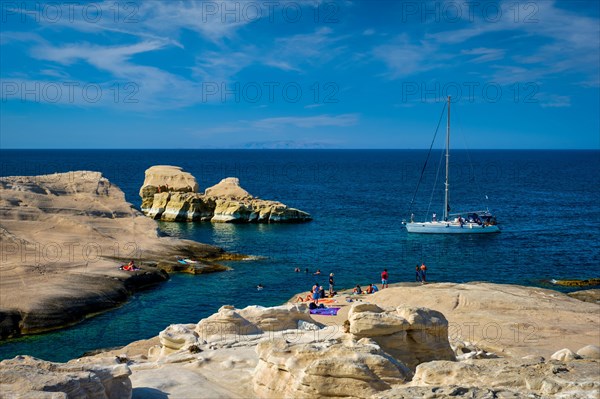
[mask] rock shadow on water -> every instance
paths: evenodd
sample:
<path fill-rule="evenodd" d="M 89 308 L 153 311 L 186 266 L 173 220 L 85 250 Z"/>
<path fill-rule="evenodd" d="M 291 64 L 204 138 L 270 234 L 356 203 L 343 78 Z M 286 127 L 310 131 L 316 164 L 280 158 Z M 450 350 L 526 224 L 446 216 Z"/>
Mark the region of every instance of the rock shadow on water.
<path fill-rule="evenodd" d="M 132 393 L 132 399 L 169 399 L 169 394 L 162 391 L 154 388 L 146 387 L 140 387 L 136 388 L 133 388 Z"/>

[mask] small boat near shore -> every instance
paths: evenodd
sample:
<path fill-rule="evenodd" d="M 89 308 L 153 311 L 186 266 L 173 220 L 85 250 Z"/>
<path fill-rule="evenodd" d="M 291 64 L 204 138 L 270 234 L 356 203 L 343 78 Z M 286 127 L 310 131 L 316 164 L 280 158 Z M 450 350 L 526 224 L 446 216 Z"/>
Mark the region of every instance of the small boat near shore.
<path fill-rule="evenodd" d="M 412 213 L 409 222 L 402 221 L 408 232 L 413 233 L 440 234 L 463 234 L 486 233 L 496 233 L 500 231 L 497 225 L 496 217 L 487 210 L 483 211 L 471 211 L 455 213 L 450 213 L 449 196 L 449 159 L 450 155 L 449 151 L 450 143 L 450 111 L 451 97 L 448 95 L 447 106 L 447 127 L 445 153 L 445 191 L 443 212 L 443 216 L 441 220 L 437 219 L 436 213 L 433 213 L 432 220 L 428 221 L 416 222 Z M 422 172 L 415 194 L 415 196 L 423 176 Z M 411 208 L 414 201 L 414 195 L 411 204 Z"/>

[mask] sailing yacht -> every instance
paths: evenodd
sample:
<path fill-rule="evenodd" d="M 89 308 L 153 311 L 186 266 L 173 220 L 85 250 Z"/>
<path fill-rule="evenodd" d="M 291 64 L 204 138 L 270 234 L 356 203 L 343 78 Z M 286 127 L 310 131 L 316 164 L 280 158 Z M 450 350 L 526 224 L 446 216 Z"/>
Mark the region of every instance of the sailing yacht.
<path fill-rule="evenodd" d="M 449 163 L 450 131 L 450 111 L 451 97 L 448 95 L 447 110 L 447 125 L 445 155 L 445 191 L 444 210 L 442 218 L 438 220 L 437 215 L 434 213 L 431 221 L 426 221 L 420 222 L 414 221 L 414 217 L 412 214 L 410 222 L 405 222 L 406 229 L 410 233 L 449 234 L 496 233 L 500 231 L 496 223 L 496 219 L 488 210 L 482 211 L 472 211 L 460 213 L 449 213 L 450 209 L 449 202 Z"/>

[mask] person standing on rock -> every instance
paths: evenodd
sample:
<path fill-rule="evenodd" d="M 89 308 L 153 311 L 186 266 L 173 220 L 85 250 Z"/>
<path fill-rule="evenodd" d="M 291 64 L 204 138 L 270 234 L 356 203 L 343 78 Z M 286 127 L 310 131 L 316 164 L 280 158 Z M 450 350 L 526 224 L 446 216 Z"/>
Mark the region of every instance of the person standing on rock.
<path fill-rule="evenodd" d="M 329 297 L 333 297 L 334 289 L 334 273 L 330 273 L 329 278 Z"/>
<path fill-rule="evenodd" d="M 422 282 L 421 271 L 419 264 L 417 264 L 416 267 L 416 282 Z"/>
<path fill-rule="evenodd" d="M 381 273 L 381 277 L 382 289 L 387 288 L 388 288 L 388 281 L 389 275 L 387 269 L 383 269 L 385 270 Z"/>
<path fill-rule="evenodd" d="M 426 283 L 426 274 L 427 268 L 424 261 L 420 267 L 422 283 Z"/>
<path fill-rule="evenodd" d="M 315 284 L 312 288 L 313 301 L 317 306 L 320 295 L 320 287 L 318 283 L 315 283 Z"/>

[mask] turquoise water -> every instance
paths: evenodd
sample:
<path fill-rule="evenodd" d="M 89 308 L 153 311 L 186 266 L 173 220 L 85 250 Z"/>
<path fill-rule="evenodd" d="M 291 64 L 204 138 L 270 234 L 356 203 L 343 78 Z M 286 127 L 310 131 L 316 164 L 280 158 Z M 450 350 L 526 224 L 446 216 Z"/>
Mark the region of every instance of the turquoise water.
<path fill-rule="evenodd" d="M 361 151 L 306 150 L 302 151 L 172 150 L 160 151 L 20 151 L 2 151 L 1 175 L 52 173 L 79 169 L 100 170 L 124 191 L 128 200 L 139 207 L 138 191 L 146 168 L 155 164 L 179 165 L 196 176 L 202 190 L 228 176 L 238 176 L 243 187 L 256 196 L 277 200 L 312 213 L 314 222 L 295 225 L 230 225 L 203 223 L 160 223 L 164 233 L 221 246 L 229 251 L 259 256 L 258 260 L 228 263 L 234 270 L 217 274 L 196 276 L 174 275 L 171 280 L 155 289 L 137 293 L 128 304 L 58 332 L 6 342 L 0 345 L 0 358 L 28 354 L 50 360 L 68 360 L 92 349 L 124 345 L 134 340 L 152 337 L 171 323 L 194 323 L 226 304 L 242 307 L 250 304 L 271 305 L 278 304 L 317 282 L 325 284 L 329 273 L 334 271 L 339 288 L 379 281 L 379 274 L 384 267 L 389 270 L 391 282 L 414 281 L 414 264 L 426 261 L 429 281 L 487 281 L 538 286 L 553 278 L 587 278 L 600 276 L 600 151 L 475 151 L 470 153 L 454 151 L 451 158 L 451 206 L 456 210 L 489 206 L 498 217 L 502 233 L 494 235 L 470 236 L 432 236 L 408 235 L 401 225 L 402 219 L 410 217 L 409 206 L 426 152 L 401 150 Z M 417 220 L 442 211 L 442 185 L 438 183 L 429 213 L 427 209 L 437 166 L 432 163 L 426 171 L 422 189 L 413 208 Z M 294 273 L 294 267 L 308 268 L 311 273 Z M 317 268 L 323 270 L 323 277 L 311 276 Z M 258 292 L 254 287 L 261 282 L 266 288 Z"/>

